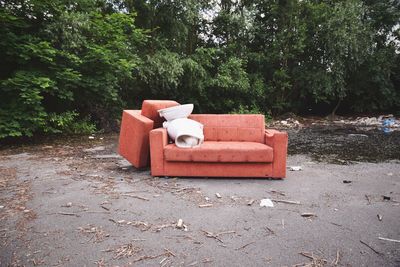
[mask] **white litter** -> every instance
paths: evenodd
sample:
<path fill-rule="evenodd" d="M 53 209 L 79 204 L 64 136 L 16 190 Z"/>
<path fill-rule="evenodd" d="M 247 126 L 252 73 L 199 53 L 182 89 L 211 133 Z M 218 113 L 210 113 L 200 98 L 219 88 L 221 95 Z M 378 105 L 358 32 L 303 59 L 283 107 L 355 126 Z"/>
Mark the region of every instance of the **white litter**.
<path fill-rule="evenodd" d="M 291 171 L 301 171 L 302 169 L 302 167 L 300 166 L 292 166 L 288 169 Z"/>
<path fill-rule="evenodd" d="M 196 121 L 190 119 L 184 118 L 180 118 L 171 121 L 167 121 L 163 123 L 163 127 L 167 129 L 168 134 L 170 138 L 174 140 L 177 147 L 185 148 L 189 148 L 198 146 L 202 144 L 204 140 L 203 128 L 202 124 Z"/>
<path fill-rule="evenodd" d="M 183 220 L 181 219 L 179 219 L 176 226 L 178 229 L 182 229 L 183 227 Z"/>
<path fill-rule="evenodd" d="M 261 199 L 260 206 L 261 207 L 274 207 L 274 205 L 272 201 L 270 200 L 272 199 Z"/>

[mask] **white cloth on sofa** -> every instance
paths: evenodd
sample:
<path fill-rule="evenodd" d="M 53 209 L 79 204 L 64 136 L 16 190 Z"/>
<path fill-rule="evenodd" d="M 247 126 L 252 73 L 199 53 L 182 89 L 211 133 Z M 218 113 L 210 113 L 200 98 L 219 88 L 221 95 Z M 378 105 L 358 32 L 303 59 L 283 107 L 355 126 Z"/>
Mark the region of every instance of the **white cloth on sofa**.
<path fill-rule="evenodd" d="M 184 118 L 181 118 L 170 121 L 165 121 L 162 126 L 167 129 L 168 134 L 170 138 L 174 140 L 177 147 L 184 148 L 189 148 L 198 146 L 204 142 L 203 125 L 196 121 L 190 119 Z"/>

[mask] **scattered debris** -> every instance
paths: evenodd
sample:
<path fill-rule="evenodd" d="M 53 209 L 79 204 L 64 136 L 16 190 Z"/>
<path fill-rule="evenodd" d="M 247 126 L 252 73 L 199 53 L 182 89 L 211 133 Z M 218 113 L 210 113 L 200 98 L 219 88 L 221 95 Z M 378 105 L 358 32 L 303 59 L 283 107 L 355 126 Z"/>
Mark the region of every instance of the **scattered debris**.
<path fill-rule="evenodd" d="M 273 193 L 278 194 L 282 196 L 286 196 L 286 194 L 284 192 L 276 190 L 272 190 L 269 192 Z"/>
<path fill-rule="evenodd" d="M 95 137 L 94 136 L 90 136 L 87 138 L 91 139 L 95 139 Z"/>
<path fill-rule="evenodd" d="M 269 231 L 269 233 L 273 234 L 274 236 L 275 234 L 275 232 L 267 226 L 265 226 L 265 229 Z"/>
<path fill-rule="evenodd" d="M 390 198 L 392 197 L 383 195 L 382 198 L 383 196 L 383 200 L 391 201 L 390 200 L 392 199 Z"/>
<path fill-rule="evenodd" d="M 96 159 L 119 159 L 123 158 L 119 155 L 115 153 L 112 154 L 98 155 L 91 156 L 91 158 Z"/>
<path fill-rule="evenodd" d="M 378 251 L 371 246 L 367 243 L 361 240 L 360 239 L 360 243 L 361 243 L 368 247 L 369 248 L 374 252 L 379 255 L 383 254 L 382 253 Z"/>
<path fill-rule="evenodd" d="M 274 205 L 272 201 L 270 200 L 272 199 L 261 199 L 260 206 L 261 207 L 274 207 Z"/>
<path fill-rule="evenodd" d="M 349 137 L 361 137 L 368 138 L 368 135 L 364 134 L 348 134 Z"/>
<path fill-rule="evenodd" d="M 302 166 L 292 166 L 288 168 L 290 169 L 288 170 L 293 171 L 301 171 L 302 170 Z"/>
<path fill-rule="evenodd" d="M 302 213 L 301 216 L 304 217 L 308 217 L 306 218 L 312 217 L 316 217 L 318 216 L 314 213 Z"/>
<path fill-rule="evenodd" d="M 208 204 L 202 204 L 198 205 L 199 207 L 200 208 L 204 208 L 211 207 L 214 205 L 210 203 Z"/>
<path fill-rule="evenodd" d="M 104 258 L 101 259 L 94 262 L 97 266 L 98 267 L 106 267 L 106 263 L 104 259 Z"/>
<path fill-rule="evenodd" d="M 72 207 L 72 202 L 70 202 L 66 203 L 67 204 L 60 206 L 63 207 L 69 207 L 67 208 Z"/>
<path fill-rule="evenodd" d="M 248 243 L 238 248 L 236 248 L 236 250 L 240 250 L 243 249 L 248 246 L 255 243 L 255 241 Z"/>
<path fill-rule="evenodd" d="M 166 253 L 158 254 L 160 255 L 151 256 L 145 255 L 138 258 L 132 261 L 134 262 L 138 262 L 144 260 L 150 259 L 154 259 L 159 257 L 169 255 L 169 254 L 167 251 Z"/>
<path fill-rule="evenodd" d="M 252 200 L 248 201 L 247 205 L 250 206 L 256 201 L 254 199 L 250 199 Z"/>
<path fill-rule="evenodd" d="M 170 250 L 166 248 L 163 249 L 165 250 L 167 255 L 170 256 L 176 257 L 176 254 L 174 253 Z"/>
<path fill-rule="evenodd" d="M 113 222 L 118 225 L 128 225 L 140 228 L 142 231 L 146 231 L 150 229 L 151 227 L 151 225 L 149 223 L 141 221 L 133 221 L 119 220 L 117 221 L 113 219 L 108 219 L 112 222 Z"/>
<path fill-rule="evenodd" d="M 71 216 L 79 217 L 81 216 L 75 213 L 60 212 L 59 212 L 56 214 Z"/>
<path fill-rule="evenodd" d="M 104 241 L 105 238 L 110 236 L 110 234 L 104 232 L 102 228 L 103 227 L 98 227 L 91 225 L 86 226 L 88 227 L 79 227 L 78 230 L 82 233 L 86 235 L 91 236 L 90 240 L 94 239 L 93 242 L 98 243 Z"/>
<path fill-rule="evenodd" d="M 299 254 L 312 260 L 311 265 L 307 264 L 302 266 L 313 266 L 317 267 L 326 265 L 328 261 L 327 260 L 323 258 L 318 256 L 314 256 L 314 254 L 312 253 L 304 252 L 299 253 Z"/>
<path fill-rule="evenodd" d="M 217 198 L 222 198 L 222 196 L 218 193 L 215 194 Z"/>
<path fill-rule="evenodd" d="M 132 243 L 130 243 L 121 246 L 114 250 L 115 257 L 114 255 L 113 259 L 118 259 L 130 257 L 142 251 L 143 250 L 139 247 L 134 246 Z"/>
<path fill-rule="evenodd" d="M 203 230 L 200 230 L 206 234 L 206 237 L 213 238 L 217 240 L 222 243 L 224 242 L 219 238 L 220 235 L 236 233 L 236 231 L 226 231 L 214 234 L 214 233 Z"/>
<path fill-rule="evenodd" d="M 193 262 L 187 265 L 188 266 L 194 266 L 198 264 L 198 262 L 196 261 Z"/>
<path fill-rule="evenodd" d="M 105 150 L 105 147 L 103 146 L 99 146 L 95 147 L 86 149 L 83 149 L 83 152 L 92 153 L 93 153 Z"/>
<path fill-rule="evenodd" d="M 212 262 L 212 260 L 208 258 L 204 258 L 202 261 L 202 263 L 208 263 Z"/>
<path fill-rule="evenodd" d="M 339 250 L 337 250 L 336 257 L 335 261 L 332 263 L 334 266 L 337 266 L 339 262 L 340 258 L 340 255 Z"/>
<path fill-rule="evenodd" d="M 366 193 L 365 197 L 368 202 L 368 205 L 372 204 L 371 203 L 370 198 Z"/>
<path fill-rule="evenodd" d="M 378 220 L 381 221 L 382 221 L 382 217 L 383 219 L 382 215 L 378 214 L 377 213 Z"/>
<path fill-rule="evenodd" d="M 348 184 L 352 183 L 352 181 L 350 180 L 343 180 L 343 183 Z"/>
<path fill-rule="evenodd" d="M 183 227 L 183 220 L 181 219 L 179 219 L 176 226 L 178 229 L 182 229 Z"/>
<path fill-rule="evenodd" d="M 166 257 L 160 261 L 159 264 L 161 265 L 169 258 L 167 257 Z"/>
<path fill-rule="evenodd" d="M 272 201 L 277 202 L 288 204 L 300 205 L 301 204 L 300 201 L 285 200 L 273 199 L 272 200 Z"/>
<path fill-rule="evenodd" d="M 100 207 L 108 211 L 111 209 L 103 205 L 100 205 Z"/>
<path fill-rule="evenodd" d="M 380 240 L 381 240 L 393 242 L 400 243 L 400 240 L 386 238 L 380 237 L 377 238 Z"/>
<path fill-rule="evenodd" d="M 389 176 L 393 176 L 393 173 L 390 172 L 386 174 Z"/>
<path fill-rule="evenodd" d="M 134 198 L 146 201 L 150 201 L 150 199 L 140 196 L 128 194 L 121 194 L 121 196 L 131 197 Z"/>

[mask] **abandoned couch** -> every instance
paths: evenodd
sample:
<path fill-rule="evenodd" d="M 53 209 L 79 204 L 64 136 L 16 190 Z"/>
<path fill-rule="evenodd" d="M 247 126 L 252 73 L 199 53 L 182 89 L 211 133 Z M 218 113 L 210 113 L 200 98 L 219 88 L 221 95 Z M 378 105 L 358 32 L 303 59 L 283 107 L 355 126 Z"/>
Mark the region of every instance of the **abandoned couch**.
<path fill-rule="evenodd" d="M 157 110 L 178 104 L 174 101 L 161 102 L 152 102 L 152 112 L 144 111 L 147 104 L 143 103 L 142 111 L 124 111 L 121 128 L 119 150 L 120 154 L 137 167 L 144 167 L 150 151 L 152 176 L 216 177 L 243 177 L 284 178 L 286 174 L 286 167 L 287 145 L 288 140 L 287 133 L 274 130 L 265 130 L 265 119 L 263 115 L 237 114 L 194 114 L 188 117 L 204 125 L 204 143 L 194 148 L 180 148 L 170 141 L 166 129 L 154 127 L 160 127 L 162 123 L 159 118 L 153 117 L 157 122 L 149 118 L 157 112 Z M 168 103 L 166 106 L 160 103 Z"/>

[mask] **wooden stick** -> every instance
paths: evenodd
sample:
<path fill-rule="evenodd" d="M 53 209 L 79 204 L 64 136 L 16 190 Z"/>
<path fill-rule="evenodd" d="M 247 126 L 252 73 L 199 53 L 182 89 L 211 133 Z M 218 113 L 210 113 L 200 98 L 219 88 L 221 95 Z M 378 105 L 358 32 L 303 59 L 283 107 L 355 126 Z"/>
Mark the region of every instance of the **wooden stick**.
<path fill-rule="evenodd" d="M 200 204 L 199 207 L 200 208 L 212 207 L 214 205 L 212 204 Z"/>
<path fill-rule="evenodd" d="M 335 259 L 334 265 L 337 265 L 339 261 L 340 253 L 339 255 L 339 250 L 337 250 L 336 261 Z"/>
<path fill-rule="evenodd" d="M 124 196 L 140 199 L 146 201 L 150 201 L 150 199 L 143 197 L 134 195 L 126 194 L 122 194 L 120 195 Z"/>
<path fill-rule="evenodd" d="M 176 257 L 176 256 L 173 252 L 166 248 L 163 249 L 168 252 L 168 253 L 174 257 Z"/>
<path fill-rule="evenodd" d="M 299 205 L 301 204 L 300 201 L 283 200 L 273 199 L 271 199 L 272 201 L 277 202 L 288 204 L 292 204 Z"/>
<path fill-rule="evenodd" d="M 382 253 L 376 250 L 368 244 L 365 242 L 361 240 L 360 239 L 360 243 L 364 244 L 366 246 L 376 253 L 376 254 L 381 255 Z"/>
<path fill-rule="evenodd" d="M 245 248 L 246 246 L 247 248 L 247 246 L 252 244 L 256 242 L 253 242 L 255 241 L 248 243 L 238 248 L 235 249 L 238 250 Z"/>
<path fill-rule="evenodd" d="M 75 213 L 60 212 L 57 213 L 61 215 L 74 216 L 79 217 L 81 216 Z"/>
<path fill-rule="evenodd" d="M 400 240 L 386 238 L 380 237 L 378 237 L 379 240 L 383 240 L 387 241 L 400 243 Z"/>

